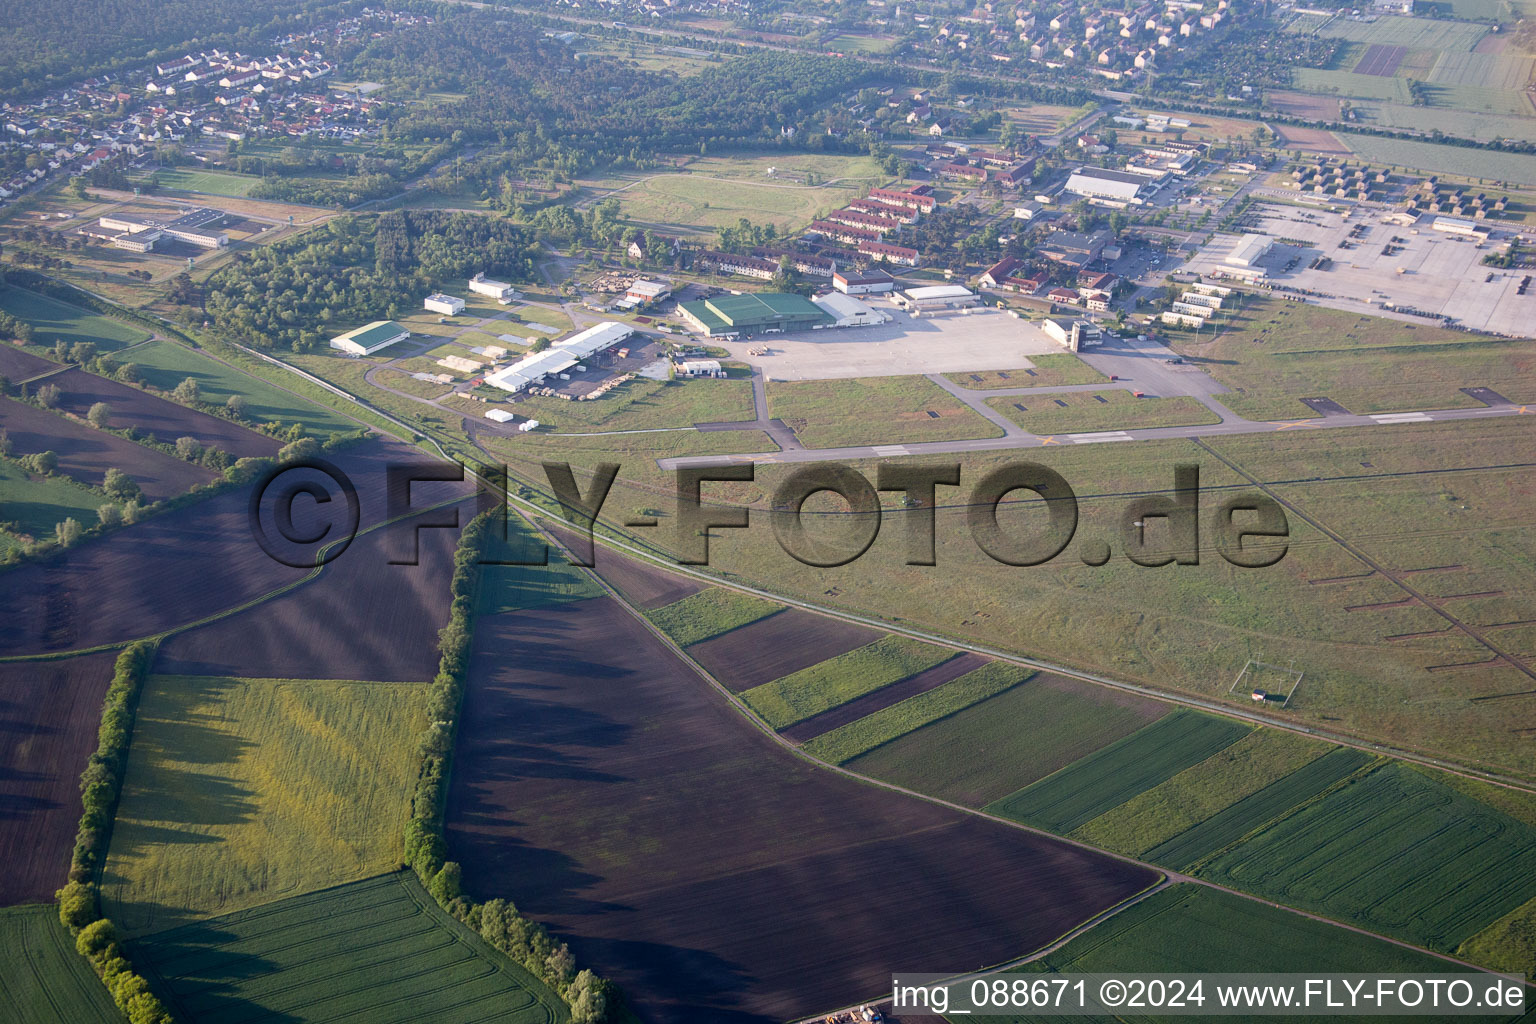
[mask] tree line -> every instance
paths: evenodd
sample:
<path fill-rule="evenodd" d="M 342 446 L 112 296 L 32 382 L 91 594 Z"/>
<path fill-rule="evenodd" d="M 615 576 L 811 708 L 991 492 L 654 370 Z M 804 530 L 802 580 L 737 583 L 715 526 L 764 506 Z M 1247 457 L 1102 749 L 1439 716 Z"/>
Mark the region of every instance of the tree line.
<path fill-rule="evenodd" d="M 426 725 L 418 740 L 419 769 L 404 837 L 406 864 L 417 874 L 437 903 L 562 996 L 571 1008 L 571 1024 L 601 1024 L 609 1019 L 617 1001 L 614 987 L 588 969 L 578 971 L 569 948 L 549 934 L 544 925 L 521 917 L 512 901 L 499 898 L 480 904 L 463 892 L 461 865 L 448 859 L 443 823 L 449 773 L 471 654 L 473 613 L 482 562 L 495 535 L 492 528 L 503 511 L 499 506 L 476 516 L 464 529 L 455 552 L 449 621 L 439 633 L 440 669 L 427 691 Z"/>

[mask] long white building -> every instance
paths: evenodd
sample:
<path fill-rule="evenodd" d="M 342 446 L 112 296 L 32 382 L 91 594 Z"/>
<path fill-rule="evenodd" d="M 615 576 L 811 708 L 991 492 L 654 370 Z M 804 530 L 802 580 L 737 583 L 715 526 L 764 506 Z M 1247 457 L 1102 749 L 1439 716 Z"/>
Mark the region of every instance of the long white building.
<path fill-rule="evenodd" d="M 1067 192 L 1091 198 L 1102 198 L 1128 203 L 1134 203 L 1139 201 L 1143 191 L 1149 184 L 1149 178 L 1133 173 L 1085 166 L 1080 167 L 1071 174 L 1065 186 Z"/>
<path fill-rule="evenodd" d="M 616 345 L 630 337 L 634 332 L 633 328 L 621 323 L 608 321 L 595 325 L 541 352 L 530 354 L 513 364 L 485 377 L 485 383 L 503 390 L 516 393 L 555 374 L 563 372 L 592 356 Z"/>

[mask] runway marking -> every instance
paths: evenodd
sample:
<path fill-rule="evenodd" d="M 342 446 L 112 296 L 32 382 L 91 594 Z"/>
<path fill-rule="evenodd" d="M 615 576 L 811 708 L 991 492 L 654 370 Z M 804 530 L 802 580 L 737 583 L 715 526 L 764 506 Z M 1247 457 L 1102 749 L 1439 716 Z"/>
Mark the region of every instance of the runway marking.
<path fill-rule="evenodd" d="M 1370 418 L 1380 424 L 1386 425 L 1404 423 L 1432 422 L 1432 417 L 1425 413 L 1419 412 L 1411 413 L 1381 414 L 1370 415 Z"/>
<path fill-rule="evenodd" d="M 1052 436 L 1048 436 L 1040 438 L 1040 443 L 1042 446 L 1049 445 L 1057 445 L 1063 443 L 1058 441 Z"/>
<path fill-rule="evenodd" d="M 910 454 L 909 449 L 903 445 L 886 445 L 882 446 L 873 446 L 872 450 L 876 455 L 884 457 L 889 456 L 897 456 Z"/>
<path fill-rule="evenodd" d="M 1306 421 L 1298 421 L 1281 423 L 1276 426 L 1275 430 L 1283 430 L 1300 427 L 1313 427 L 1317 425 L 1315 421 L 1310 420 Z"/>
<path fill-rule="evenodd" d="M 1086 444 L 1125 441 L 1134 440 L 1126 431 L 1108 431 L 1070 435 L 1070 440 L 1076 444 Z"/>

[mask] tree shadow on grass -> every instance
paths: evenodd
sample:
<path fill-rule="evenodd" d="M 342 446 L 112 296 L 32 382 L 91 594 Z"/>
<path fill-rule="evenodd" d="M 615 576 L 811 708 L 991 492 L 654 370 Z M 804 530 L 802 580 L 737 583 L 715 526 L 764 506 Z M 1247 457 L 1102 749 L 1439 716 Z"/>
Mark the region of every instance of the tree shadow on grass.
<path fill-rule="evenodd" d="M 135 962 L 142 965 L 153 989 L 185 1024 L 202 1024 L 258 1020 L 263 1024 L 300 1024 L 302 1019 L 239 995 L 241 985 L 280 971 L 281 966 L 263 957 L 225 950 L 225 945 L 237 942 L 240 936 L 206 924 L 195 924 L 131 941 L 128 949 Z"/>

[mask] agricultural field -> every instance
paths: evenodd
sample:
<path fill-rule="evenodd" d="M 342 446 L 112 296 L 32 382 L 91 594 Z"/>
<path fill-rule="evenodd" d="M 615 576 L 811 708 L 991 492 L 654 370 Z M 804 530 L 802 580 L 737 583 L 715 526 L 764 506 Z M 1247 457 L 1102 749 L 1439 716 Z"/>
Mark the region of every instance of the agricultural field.
<path fill-rule="evenodd" d="M 82 808 L 78 779 L 96 746 L 103 699 L 113 673 L 114 651 L 66 659 L 0 663 L 0 720 L 9 739 L 0 748 L 0 852 L 8 869 L 0 877 L 0 906 L 51 900 L 64 881 Z"/>
<path fill-rule="evenodd" d="M 1182 709 L 1073 763 L 1042 780 L 987 806 L 988 810 L 1049 831 L 1069 833 L 1116 806 L 1240 740 L 1252 728 L 1233 721 Z"/>
<path fill-rule="evenodd" d="M 76 952 L 74 939 L 59 921 L 56 908 L 49 904 L 0 909 L 0 945 L 7 953 L 0 961 L 0 1018 L 11 1024 L 120 1024 L 123 1019 L 104 984 L 96 976 L 86 960 Z"/>
<path fill-rule="evenodd" d="M 748 705 L 776 729 L 784 728 L 933 667 L 951 656 L 951 650 L 897 636 L 887 636 L 868 645 L 743 692 L 742 696 Z"/>
<path fill-rule="evenodd" d="M 1187 830 L 1198 830 L 1231 805 L 1276 783 L 1328 753 L 1329 746 L 1296 734 L 1273 729 L 1254 730 L 1235 743 L 1084 824 L 1073 832 L 1073 837 L 1136 857 Z"/>
<path fill-rule="evenodd" d="M 1318 34 L 1368 45 L 1402 46 L 1412 50 L 1437 50 L 1451 53 L 1471 52 L 1481 38 L 1488 33 L 1489 27 L 1485 25 L 1436 19 L 1383 15 L 1370 22 L 1354 21 L 1341 17 L 1333 18 Z"/>
<path fill-rule="evenodd" d="M 747 380 L 707 379 L 680 381 L 657 381 L 638 378 L 620 385 L 601 397 L 590 401 L 567 401 L 548 397 L 528 396 L 519 398 L 513 406 L 519 415 L 539 420 L 540 424 L 556 431 L 570 433 L 613 429 L 634 430 L 670 427 L 690 427 L 696 423 L 751 420 L 754 416 L 751 382 Z"/>
<path fill-rule="evenodd" d="M 424 526 L 439 514 L 427 513 L 357 537 L 343 554 L 302 585 L 241 612 L 172 636 L 161 647 L 156 671 L 182 675 L 224 675 L 269 678 L 346 678 L 354 676 L 388 682 L 427 682 L 437 673 L 436 635 L 449 618 L 449 593 L 442 580 L 450 573 L 457 530 Z M 468 499 L 442 513 L 464 525 L 476 512 Z"/>
<path fill-rule="evenodd" d="M 483 898 L 505 892 L 569 943 L 578 962 L 617 982 L 641 1019 L 658 1024 L 730 1019 L 794 1019 L 888 988 L 890 965 L 919 956 L 940 971 L 998 961 L 1053 938 L 1086 916 L 1152 884 L 1153 873 L 1029 834 L 837 777 L 795 758 L 724 703 L 708 682 L 682 667 L 640 621 L 608 597 L 480 618 L 447 813 L 449 854 L 463 864 L 466 890 Z"/>
<path fill-rule="evenodd" d="M 1477 404 L 1458 389 L 1475 385 L 1489 386 L 1515 401 L 1536 400 L 1536 346 L 1461 331 L 1421 325 L 1266 297 L 1247 296 L 1222 328 L 1202 341 L 1188 331 L 1170 333 L 1173 349 L 1204 368 L 1233 392 L 1220 396 L 1221 403 L 1249 419 L 1314 418 L 1317 414 L 1298 399 L 1326 395 L 1355 414 L 1460 407 Z"/>
<path fill-rule="evenodd" d="M 1226 849 L 1293 808 L 1313 799 L 1371 765 L 1370 756 L 1351 748 L 1337 748 L 1263 787 L 1240 798 L 1160 843 L 1144 848 L 1145 858 L 1180 869 L 1188 868 L 1208 856 Z M 1138 837 L 1134 844 L 1140 846 L 1157 835 L 1153 832 Z M 1183 824 L 1183 818 L 1173 825 Z"/>
<path fill-rule="evenodd" d="M 0 654 L 11 655 L 77 650 L 155 635 L 230 612 L 302 580 L 310 571 L 275 562 L 254 539 L 248 515 L 249 491 L 238 488 L 117 531 L 108 539 L 86 542 L 43 563 L 24 564 L 5 571 L 6 587 L 0 587 L 0 620 L 10 624 L 0 635 Z M 328 453 L 326 458 L 348 475 L 359 491 L 360 525 L 365 529 L 380 522 L 386 513 L 385 472 L 387 465 L 423 461 L 420 451 L 393 442 L 373 441 Z M 471 486 L 461 483 L 417 484 L 412 487 L 414 505 L 425 508 L 449 496 L 469 494 Z M 316 517 L 296 502 L 295 529 L 314 530 Z"/>
<path fill-rule="evenodd" d="M 60 340 L 69 346 L 79 342 L 92 342 L 99 352 L 111 352 L 148 339 L 149 333 L 140 328 L 22 288 L 12 286 L 0 289 L 0 310 L 26 321 L 34 328 L 33 345 L 51 347 Z"/>
<path fill-rule="evenodd" d="M 216 472 L 95 428 L 82 421 L 9 398 L 0 398 L 0 427 L 6 430 L 13 446 L 13 457 L 52 450 L 58 457 L 56 471 L 90 487 L 100 487 L 107 469 L 117 468 L 134 480 L 150 502 L 177 496 L 198 485 L 210 483 L 220 477 Z"/>
<path fill-rule="evenodd" d="M 1006 795 L 1132 733 L 1169 713 L 1171 706 L 1040 672 L 1023 684 L 890 741 L 845 763 L 851 770 L 978 808 Z"/>
<path fill-rule="evenodd" d="M 477 1024 L 490 1018 L 508 1024 L 564 1024 L 570 1017 L 561 998 L 440 908 L 408 872 L 385 875 L 249 909 L 135 940 L 129 953 L 180 1022 L 194 1024 L 261 1019 L 307 1024 L 411 1024 L 430 1006 L 433 1024 Z"/>
<path fill-rule="evenodd" d="M 1200 425 L 1220 422 L 1221 417 L 1196 399 L 1185 396 L 1135 398 L 1130 391 L 1116 389 L 1099 392 L 1072 392 L 1051 394 L 1033 398 L 1027 396 L 989 399 L 987 404 L 1031 432 L 1038 434 L 1050 434 L 1099 430 Z"/>
<path fill-rule="evenodd" d="M 1351 971 L 1372 973 L 1443 972 L 1453 969 L 1443 960 L 1262 903 L 1191 884 L 1181 884 L 1156 893 L 1043 958 L 1050 970 L 1061 972 L 1178 972 L 1182 971 L 1257 972 Z"/>
<path fill-rule="evenodd" d="M 4 535 L 17 542 L 27 538 L 38 541 L 52 539 L 56 525 L 71 516 L 87 528 L 98 522 L 97 510 L 109 500 L 101 492 L 92 491 L 64 475 L 40 476 L 28 472 L 15 462 L 8 459 L 0 459 L 0 527 Z"/>
<path fill-rule="evenodd" d="M 606 548 L 596 547 L 594 553 L 594 571 L 607 583 L 618 591 L 627 601 L 640 609 L 650 611 L 674 604 L 702 590 L 705 585 L 686 577 L 672 573 L 635 559 L 621 556 Z M 555 534 L 563 538 L 571 536 L 568 532 L 556 529 Z M 598 596 L 596 591 L 586 596 Z"/>
<path fill-rule="evenodd" d="M 222 406 L 234 393 L 243 396 L 247 403 L 246 417 L 257 423 L 278 421 L 288 426 L 298 421 L 313 436 L 348 432 L 357 428 L 358 424 L 325 407 L 313 403 L 263 379 L 243 373 L 183 345 L 167 340 L 157 340 L 135 347 L 121 358 L 137 365 L 145 383 L 163 390 L 171 390 L 188 377 L 197 379 L 201 400 Z"/>
<path fill-rule="evenodd" d="M 833 380 L 773 381 L 766 386 L 770 416 L 783 420 L 806 447 L 815 448 L 995 437 L 1001 436 L 1000 429 L 928 379 L 914 375 Z"/>
<path fill-rule="evenodd" d="M 1107 383 L 1109 379 L 1071 352 L 1030 356 L 1031 367 L 1004 371 L 983 371 L 946 374 L 947 379 L 964 388 L 978 390 L 1042 386 L 1075 385 Z"/>
<path fill-rule="evenodd" d="M 402 857 L 401 836 L 415 773 L 414 747 L 421 722 L 423 687 L 406 684 L 154 675 L 145 686 L 136 717 L 133 742 L 102 881 L 104 911 L 126 935 L 142 935 L 323 888 L 393 868 Z"/>
<path fill-rule="evenodd" d="M 936 709 L 943 705 L 952 712 L 1007 688 L 998 681 L 1005 677 L 1017 682 L 1029 673 L 1014 675 L 1005 671 L 985 673 L 953 695 L 942 700 L 931 698 L 909 706 L 900 715 L 882 714 L 894 706 L 924 695 L 986 665 L 987 658 L 969 652 L 956 655 L 930 668 L 798 722 L 778 731 L 783 738 L 802 745 L 830 732 L 838 732 L 871 716 L 885 724 L 859 729 L 857 735 L 867 738 L 875 732 L 889 732 L 885 739 L 895 738 L 897 724 L 906 722 L 905 732 L 925 723 L 917 719 L 928 713 L 930 721 L 942 716 Z M 963 694 L 970 694 L 972 699 L 962 701 Z M 864 750 L 876 744 L 871 742 Z"/>
<path fill-rule="evenodd" d="M 704 641 L 759 620 L 783 609 L 781 605 L 735 591 L 710 587 L 673 603 L 651 610 L 648 615 L 652 622 L 680 646 L 687 646 Z"/>
<path fill-rule="evenodd" d="M 1536 185 L 1536 166 L 1524 155 L 1422 142 L 1340 133 L 1340 137 L 1358 157 L 1371 163 L 1415 169 L 1430 173 L 1455 175 L 1476 182 L 1504 181 L 1524 185 Z"/>
<path fill-rule="evenodd" d="M 58 409 L 84 418 L 95 403 L 105 402 L 110 410 L 106 425 L 116 429 L 135 428 L 141 435 L 170 443 L 183 436 L 194 436 L 206 447 L 217 447 L 236 457 L 274 457 L 283 444 L 278 439 L 251 430 L 235 422 L 189 408 L 134 387 L 101 377 L 76 367 L 50 378 L 49 382 L 61 388 Z"/>
<path fill-rule="evenodd" d="M 781 612 L 696 645 L 688 653 L 728 688 L 739 692 L 763 685 L 874 642 L 882 635 L 878 631 L 790 607 Z"/>
<path fill-rule="evenodd" d="M 1536 896 L 1536 829 L 1479 803 L 1403 764 L 1387 763 L 1287 815 L 1234 848 L 1207 861 L 1197 871 L 1202 877 L 1447 953 Z"/>
<path fill-rule="evenodd" d="M 841 764 L 912 731 L 961 711 L 1025 681 L 1033 671 L 1003 662 L 994 662 L 966 671 L 978 658 L 973 655 L 962 655 L 950 660 L 963 663 L 954 667 L 947 663 L 919 675 L 939 676 L 938 680 L 909 696 L 905 696 L 829 730 L 820 731 L 803 744 L 803 750 L 821 759 Z M 898 690 L 900 684 L 885 689 Z"/>
<path fill-rule="evenodd" d="M 15 384 L 60 368 L 59 364 L 24 350 L 13 343 L 0 343 L 0 375 Z"/>

